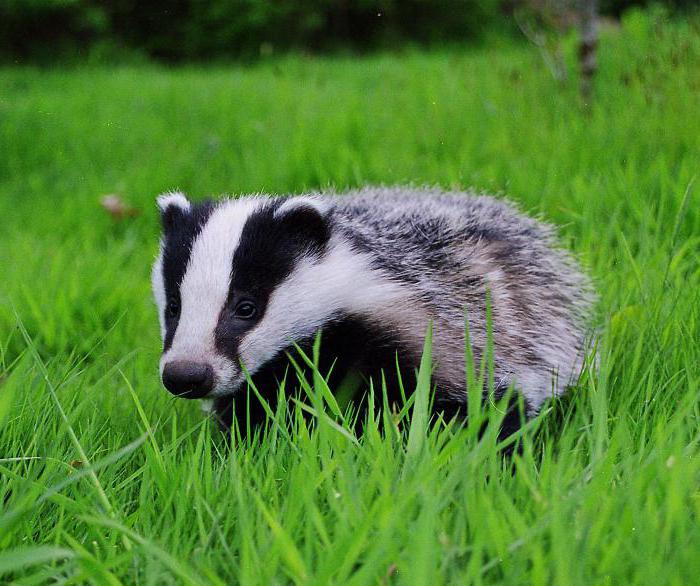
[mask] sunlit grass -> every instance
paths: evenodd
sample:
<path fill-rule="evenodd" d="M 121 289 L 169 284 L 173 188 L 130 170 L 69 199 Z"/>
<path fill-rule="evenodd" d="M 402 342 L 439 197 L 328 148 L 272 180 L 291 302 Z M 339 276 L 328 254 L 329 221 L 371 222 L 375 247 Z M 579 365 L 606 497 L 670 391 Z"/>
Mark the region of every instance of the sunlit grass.
<path fill-rule="evenodd" d="M 41 583 L 57 576 L 74 583 L 232 583 L 393 583 L 484 582 L 580 584 L 584 582 L 693 583 L 700 574 L 700 177 L 700 35 L 696 21 L 657 23 L 639 14 L 603 38 L 594 108 L 581 111 L 574 78 L 562 85 L 551 78 L 535 50 L 524 46 L 475 51 L 322 59 L 292 56 L 250 67 L 166 70 L 155 67 L 61 71 L 0 70 L 0 493 L 0 582 Z M 517 438 L 520 448 L 510 459 L 499 454 L 493 425 L 484 434 L 478 416 L 465 428 L 427 425 L 428 382 L 424 368 L 414 411 L 385 409 L 380 383 L 372 390 L 364 435 L 353 434 L 353 406 L 336 404 L 318 375 L 301 389 L 309 400 L 280 406 L 257 438 L 228 445 L 194 403 L 176 400 L 160 388 L 157 376 L 159 341 L 148 276 L 158 236 L 154 194 L 178 186 L 197 198 L 214 192 L 295 192 L 320 187 L 409 182 L 503 193 L 561 226 L 562 239 L 589 268 L 601 297 L 592 320 L 599 326 L 599 369 L 587 371 L 569 396 L 548 406 Z M 98 204 L 106 193 L 117 193 L 142 214 L 115 222 Z M 472 403 L 472 411 L 497 422 L 503 405 Z"/>

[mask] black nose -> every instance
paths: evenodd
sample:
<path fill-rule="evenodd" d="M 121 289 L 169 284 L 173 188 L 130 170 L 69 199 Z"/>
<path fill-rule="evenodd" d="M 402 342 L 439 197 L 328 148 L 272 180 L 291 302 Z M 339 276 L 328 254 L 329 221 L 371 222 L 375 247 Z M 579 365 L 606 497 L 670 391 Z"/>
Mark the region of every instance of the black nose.
<path fill-rule="evenodd" d="M 200 398 L 206 396 L 213 389 L 213 369 L 207 364 L 198 363 L 189 361 L 174 361 L 166 364 L 163 371 L 162 380 L 165 387 L 172 393 L 177 396 L 190 399 Z"/>

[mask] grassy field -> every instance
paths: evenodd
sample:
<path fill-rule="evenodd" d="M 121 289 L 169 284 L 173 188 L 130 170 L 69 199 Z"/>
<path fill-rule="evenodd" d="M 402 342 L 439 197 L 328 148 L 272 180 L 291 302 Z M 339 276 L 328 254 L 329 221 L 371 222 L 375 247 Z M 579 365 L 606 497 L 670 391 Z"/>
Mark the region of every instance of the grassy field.
<path fill-rule="evenodd" d="M 660 23 L 639 14 L 603 37 L 594 108 L 587 114 L 578 105 L 575 77 L 562 83 L 553 80 L 536 49 L 523 45 L 481 50 L 331 58 L 287 57 L 249 67 L 168 70 L 154 67 L 52 71 L 0 69 L 0 532 L 0 582 L 39 584 L 55 579 L 68 583 L 405 583 L 697 583 L 700 575 L 700 91 L 700 23 Z M 373 418 L 363 436 L 355 439 L 327 413 L 293 426 L 273 425 L 265 436 L 227 451 L 219 433 L 191 402 L 176 400 L 161 388 L 157 376 L 159 340 L 148 280 L 159 231 L 154 196 L 177 186 L 196 198 L 224 192 L 295 192 L 319 187 L 411 182 L 504 193 L 561 226 L 562 240 L 578 253 L 594 278 L 600 297 L 595 318 L 601 329 L 599 372 L 587 374 L 568 399 L 546 409 L 523 433 L 521 454 L 505 460 L 497 454 L 492 432 L 479 439 L 474 424 L 464 429 L 425 428 L 420 418 Z M 141 213 L 117 222 L 100 207 L 100 196 L 115 192 Z"/>

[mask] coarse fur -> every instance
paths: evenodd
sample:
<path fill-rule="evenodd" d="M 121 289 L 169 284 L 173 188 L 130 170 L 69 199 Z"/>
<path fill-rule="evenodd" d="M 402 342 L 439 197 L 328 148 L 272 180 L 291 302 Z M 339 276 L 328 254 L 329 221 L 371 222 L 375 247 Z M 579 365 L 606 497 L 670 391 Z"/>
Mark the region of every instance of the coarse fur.
<path fill-rule="evenodd" d="M 367 188 L 346 193 L 319 193 L 285 198 L 259 195 L 195 204 L 179 193 L 168 193 L 158 199 L 165 231 L 153 271 L 153 289 L 158 308 L 164 347 L 161 365 L 184 360 L 207 364 L 213 369 L 213 386 L 208 394 L 227 423 L 231 403 L 246 397 L 246 371 L 272 402 L 276 397 L 277 384 L 284 375 L 295 344 L 307 349 L 321 330 L 326 367 L 338 381 L 352 371 L 368 377 L 382 374 L 390 380 L 396 373 L 396 363 L 409 378 L 419 363 L 427 325 L 432 322 L 436 406 L 453 413 L 466 406 L 465 359 L 465 315 L 475 362 L 479 364 L 487 344 L 487 299 L 490 295 L 496 389 L 506 390 L 511 384 L 523 395 L 529 416 L 538 412 L 546 398 L 562 393 L 581 372 L 586 350 L 586 324 L 593 298 L 591 282 L 581 273 L 571 255 L 559 247 L 552 226 L 520 213 L 513 204 L 489 196 L 411 188 Z M 253 319 L 241 319 L 235 314 L 241 301 L 253 303 L 257 313 Z"/>

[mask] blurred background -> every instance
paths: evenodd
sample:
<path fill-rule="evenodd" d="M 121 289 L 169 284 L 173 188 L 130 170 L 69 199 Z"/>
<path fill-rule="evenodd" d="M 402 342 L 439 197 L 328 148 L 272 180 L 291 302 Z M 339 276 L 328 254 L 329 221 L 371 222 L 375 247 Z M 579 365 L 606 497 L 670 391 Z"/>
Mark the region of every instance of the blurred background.
<path fill-rule="evenodd" d="M 612 22 L 624 15 L 625 11 L 650 5 L 649 0 L 286 0 L 177 0 L 169 2 L 158 0 L 1 0 L 0 5 L 0 61 L 17 63 L 54 63 L 62 61 L 120 62 L 147 59 L 169 62 L 204 60 L 250 59 L 286 51 L 356 51 L 405 45 L 478 44 L 504 36 L 523 36 L 544 43 L 543 35 L 565 31 L 582 22 L 582 15 L 593 12 Z M 698 0 L 658 0 L 653 4 L 675 14 L 682 14 L 698 6 Z"/>
<path fill-rule="evenodd" d="M 693 0 L 371 0 L 0 0 L 0 498 L 0 583 L 209 583 L 187 575 L 208 576 L 212 583 L 301 583 L 696 584 L 700 571 L 700 202 L 700 11 Z M 393 433 L 371 433 L 361 445 L 313 432 L 288 442 L 275 432 L 272 441 L 228 460 L 211 448 L 200 407 L 164 392 L 158 374 L 160 339 L 149 279 L 160 231 L 155 196 L 180 188 L 196 200 L 225 193 L 296 193 L 327 188 L 339 190 L 370 184 L 427 185 L 504 195 L 557 226 L 563 245 L 574 251 L 593 278 L 600 297 L 593 320 L 601 325 L 600 376 L 592 376 L 526 434 L 516 474 L 488 444 L 437 439 L 415 461 L 407 460 Z M 130 552 L 119 546 L 118 529 L 134 536 Z M 98 470 L 100 489 L 79 475 Z M 78 438 L 94 468 L 74 448 Z M 67 562 L 44 568 L 54 555 Z"/>

